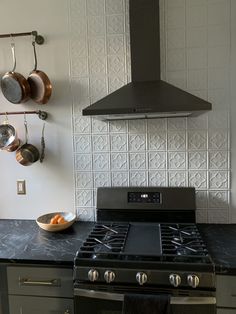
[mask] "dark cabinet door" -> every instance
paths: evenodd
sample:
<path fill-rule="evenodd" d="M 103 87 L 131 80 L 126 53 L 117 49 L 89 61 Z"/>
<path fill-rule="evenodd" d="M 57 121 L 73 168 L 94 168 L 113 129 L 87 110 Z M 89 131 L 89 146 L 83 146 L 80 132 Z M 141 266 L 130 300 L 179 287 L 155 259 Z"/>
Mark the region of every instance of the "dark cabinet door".
<path fill-rule="evenodd" d="M 73 299 L 53 298 L 41 297 L 19 296 L 9 296 L 9 314 L 65 314 L 74 314 L 73 305 Z"/>
<path fill-rule="evenodd" d="M 6 268 L 4 265 L 0 265 L 0 314 L 8 314 L 8 296 L 7 285 Z"/>

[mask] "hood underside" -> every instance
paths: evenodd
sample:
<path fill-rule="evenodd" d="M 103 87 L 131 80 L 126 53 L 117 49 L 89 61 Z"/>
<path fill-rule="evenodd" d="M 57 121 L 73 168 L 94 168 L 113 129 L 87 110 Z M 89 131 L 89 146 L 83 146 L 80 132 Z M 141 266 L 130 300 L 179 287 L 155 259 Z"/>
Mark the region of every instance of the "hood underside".
<path fill-rule="evenodd" d="M 159 0 L 129 0 L 130 26 L 131 58 L 131 66 L 132 82 L 124 86 L 91 105 L 83 110 L 83 115 L 92 115 L 103 120 L 132 119 L 164 117 L 197 116 L 202 113 L 211 109 L 211 104 L 206 101 L 168 83 L 160 79 L 160 47 L 159 4 Z"/>

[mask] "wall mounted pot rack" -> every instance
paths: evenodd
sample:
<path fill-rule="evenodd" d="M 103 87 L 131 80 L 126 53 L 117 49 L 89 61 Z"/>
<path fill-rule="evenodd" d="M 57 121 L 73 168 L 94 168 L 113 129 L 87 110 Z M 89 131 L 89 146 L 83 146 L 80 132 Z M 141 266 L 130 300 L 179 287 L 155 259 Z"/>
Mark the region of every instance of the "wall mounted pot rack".
<path fill-rule="evenodd" d="M 5 112 L 0 112 L 0 116 L 3 115 L 7 116 L 10 115 L 21 115 L 34 114 L 38 115 L 39 119 L 44 120 L 46 120 L 48 116 L 47 112 L 39 110 L 37 111 L 27 111 Z"/>
<path fill-rule="evenodd" d="M 31 32 L 15 33 L 4 34 L 0 34 L 0 38 L 6 38 L 10 37 L 10 38 L 14 37 L 27 36 L 34 36 L 35 42 L 40 45 L 42 45 L 44 42 L 44 37 L 40 35 L 39 35 L 37 31 L 31 31 Z"/>

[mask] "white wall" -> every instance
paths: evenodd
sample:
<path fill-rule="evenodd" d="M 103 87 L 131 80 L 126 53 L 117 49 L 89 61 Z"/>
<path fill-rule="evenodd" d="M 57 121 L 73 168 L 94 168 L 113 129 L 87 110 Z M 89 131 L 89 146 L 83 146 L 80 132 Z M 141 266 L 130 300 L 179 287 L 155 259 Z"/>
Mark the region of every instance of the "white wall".
<path fill-rule="evenodd" d="M 74 158 L 75 162 L 76 194 L 76 210 L 81 219 L 95 220 L 96 190 L 97 186 L 126 186 L 130 185 L 149 186 L 157 185 L 166 186 L 195 186 L 197 191 L 197 222 L 224 223 L 230 222 L 230 128 L 229 119 L 230 97 L 229 85 L 230 73 L 230 47 L 231 43 L 230 24 L 230 0 L 161 0 L 161 22 L 162 76 L 175 85 L 212 102 L 213 111 L 198 118 L 184 118 L 113 122 L 107 123 L 81 116 L 81 109 L 104 95 L 125 84 L 130 78 L 130 62 L 128 16 L 128 0 L 70 0 L 71 54 L 71 63 L 73 67 L 70 73 L 73 85 Z"/>
<path fill-rule="evenodd" d="M 68 14 L 68 3 L 64 0 L 43 0 L 37 1 L 23 0 L 19 1 L 11 0 L 2 0 L 0 4 L 0 33 L 28 32 L 26 31 L 36 30 L 45 37 L 45 45 L 37 46 L 38 58 L 38 67 L 47 73 L 53 84 L 53 96 L 47 105 L 41 106 L 30 101 L 23 105 L 15 105 L 8 102 L 0 91 L 0 111 L 18 111 L 39 109 L 47 111 L 50 116 L 46 122 L 45 135 L 46 147 L 45 160 L 41 165 L 39 162 L 27 167 L 22 166 L 15 161 L 15 153 L 0 152 L 0 218 L 35 218 L 43 212 L 55 211 L 61 209 L 74 211 L 74 196 L 71 121 L 71 101 L 69 81 Z M 33 55 L 30 37 L 20 37 L 15 39 L 17 62 L 17 71 L 27 76 L 33 66 Z M 2 74 L 11 69 L 12 65 L 11 60 L 10 39 L 0 39 L 0 73 Z M 43 122 L 36 116 L 27 116 L 29 127 L 30 142 L 40 148 L 40 137 Z M 16 127 L 20 138 L 24 139 L 23 116 L 9 116 L 9 122 Z M 26 179 L 27 194 L 23 196 L 16 195 L 16 179 Z M 2 122 L 5 117 L 0 117 Z"/>
<path fill-rule="evenodd" d="M 14 153 L 0 152 L 0 218 L 36 218 L 41 212 L 62 209 L 74 211 L 74 198 L 77 214 L 83 220 L 95 220 L 96 187 L 100 186 L 129 185 L 164 185 L 195 186 L 197 190 L 198 222 L 227 222 L 236 221 L 236 198 L 235 189 L 236 183 L 233 175 L 236 170 L 235 157 L 236 151 L 235 134 L 235 86 L 236 76 L 235 17 L 236 7 L 235 0 L 161 0 L 162 76 L 174 84 L 212 102 L 213 111 L 196 119 L 168 119 L 131 122 L 126 121 L 107 123 L 102 123 L 95 119 L 86 118 L 81 115 L 81 110 L 89 104 L 121 86 L 130 80 L 130 62 L 128 16 L 128 0 L 52 0 L 28 1 L 2 0 L 0 6 L 0 25 L 1 33 L 21 32 L 36 29 L 46 37 L 46 43 L 37 49 L 40 69 L 45 70 L 53 82 L 54 92 L 51 100 L 46 106 L 39 106 L 30 101 L 24 105 L 14 105 L 6 101 L 0 92 L 0 111 L 41 109 L 51 113 L 46 123 L 46 157 L 43 164 L 37 163 L 29 167 L 24 167 L 16 163 Z M 33 60 L 30 38 L 15 38 L 18 63 L 17 70 L 26 76 L 32 68 Z M 0 74 L 11 68 L 10 39 L 0 39 Z M 31 142 L 39 147 L 42 122 L 35 115 L 28 118 Z M 16 179 L 26 179 L 27 196 L 16 196 Z M 9 120 L 17 129 L 23 139 L 23 117 L 10 116 Z M 232 123 L 231 142 L 229 118 L 230 96 L 232 101 L 231 112 Z M 230 211 L 230 197 L 232 201 L 232 211 Z M 231 96 L 229 89 L 231 79 Z"/>

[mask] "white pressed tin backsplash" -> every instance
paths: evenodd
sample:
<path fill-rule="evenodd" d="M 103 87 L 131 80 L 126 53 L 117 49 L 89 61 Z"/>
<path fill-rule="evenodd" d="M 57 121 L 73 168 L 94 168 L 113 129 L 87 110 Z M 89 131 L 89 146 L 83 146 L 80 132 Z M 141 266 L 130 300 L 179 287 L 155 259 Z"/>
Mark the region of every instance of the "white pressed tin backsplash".
<path fill-rule="evenodd" d="M 130 54 L 128 20 L 128 0 L 70 0 L 70 17 L 71 38 L 70 45 L 71 67 L 70 73 L 73 99 L 74 160 L 75 180 L 75 199 L 78 217 L 83 220 L 95 220 L 96 188 L 100 186 L 194 186 L 197 191 L 197 222 L 224 223 L 229 222 L 230 200 L 230 166 L 229 85 L 230 47 L 230 0 L 161 0 L 161 35 L 162 77 L 173 84 L 213 103 L 213 111 L 196 118 L 179 118 L 102 122 L 96 119 L 82 116 L 80 110 L 130 81 Z"/>

